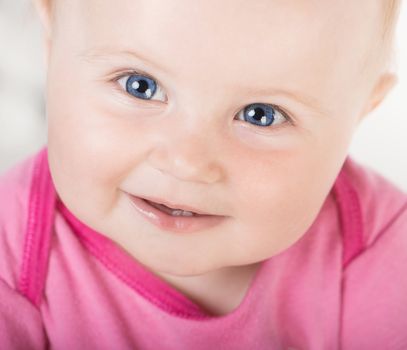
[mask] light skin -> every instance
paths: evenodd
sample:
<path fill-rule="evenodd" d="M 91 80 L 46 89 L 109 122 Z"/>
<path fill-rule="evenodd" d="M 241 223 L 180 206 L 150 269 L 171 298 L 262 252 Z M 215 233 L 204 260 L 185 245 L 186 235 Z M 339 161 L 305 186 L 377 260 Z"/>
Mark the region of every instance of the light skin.
<path fill-rule="evenodd" d="M 372 48 L 372 37 L 378 32 L 379 6 L 372 0 L 350 1 L 320 0 L 307 1 L 267 0 L 245 1 L 135 0 L 87 0 L 57 1 L 53 12 L 43 0 L 37 0 L 36 4 L 43 22 L 48 64 L 47 93 L 48 144 L 51 173 L 58 193 L 68 208 L 84 223 L 113 240 L 149 269 L 214 314 L 224 314 L 238 307 L 261 261 L 286 250 L 301 238 L 315 219 L 326 198 L 347 155 L 352 135 L 362 119 L 383 100 L 397 78 L 374 64 L 365 66 L 367 54 Z M 227 217 L 221 225 L 191 234 L 176 234 L 161 230 L 138 215 L 124 192 L 164 198 Z M 133 70 L 145 72 L 156 81 L 162 92 L 148 101 L 131 96 L 115 79 Z M 276 106 L 287 113 L 291 121 L 280 114 L 272 125 L 264 127 L 237 118 L 238 113 L 252 103 Z M 147 61 L 132 55 L 118 55 L 123 50 L 136 52 Z M 299 102 L 301 95 L 308 95 L 311 101 Z M 291 96 L 280 91 L 295 91 Z"/>

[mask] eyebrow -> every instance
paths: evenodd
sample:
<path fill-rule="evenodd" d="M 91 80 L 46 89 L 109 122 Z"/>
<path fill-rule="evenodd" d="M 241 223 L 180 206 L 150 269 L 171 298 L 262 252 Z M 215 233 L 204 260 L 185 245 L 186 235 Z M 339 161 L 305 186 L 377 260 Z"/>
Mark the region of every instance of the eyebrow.
<path fill-rule="evenodd" d="M 130 58 L 145 62 L 153 66 L 157 69 L 167 73 L 169 73 L 170 69 L 154 62 L 150 59 L 139 52 L 131 51 L 133 50 L 123 49 L 119 50 L 109 47 L 99 47 L 88 50 L 78 56 L 86 60 L 106 60 L 112 57 L 121 57 L 126 56 Z"/>
<path fill-rule="evenodd" d="M 94 61 L 97 60 L 107 60 L 112 57 L 122 57 L 126 56 L 132 59 L 135 59 L 149 64 L 158 70 L 168 73 L 171 71 L 170 68 L 154 62 L 149 57 L 145 56 L 139 52 L 127 49 L 118 50 L 111 47 L 97 47 L 86 51 L 78 56 L 86 60 Z M 314 110 L 318 111 L 318 114 L 323 114 L 330 115 L 331 111 L 322 107 L 320 101 L 316 98 L 310 95 L 305 94 L 299 91 L 291 90 L 287 90 L 269 87 L 267 88 L 262 88 L 246 87 L 245 89 L 249 94 L 270 95 L 278 95 L 285 96 L 300 103 L 301 104 L 309 107 Z"/>

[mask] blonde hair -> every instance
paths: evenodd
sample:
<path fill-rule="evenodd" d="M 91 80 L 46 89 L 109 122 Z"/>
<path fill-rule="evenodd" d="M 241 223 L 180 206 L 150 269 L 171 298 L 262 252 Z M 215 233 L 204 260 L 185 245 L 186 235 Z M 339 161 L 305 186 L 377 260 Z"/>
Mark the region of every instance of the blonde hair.
<path fill-rule="evenodd" d="M 389 69 L 393 64 L 396 65 L 395 31 L 397 22 L 400 12 L 402 0 L 376 0 L 382 3 L 383 21 L 380 25 L 382 29 L 380 38 L 375 38 L 372 50 L 369 55 L 370 57 L 370 62 L 375 61 L 376 69 Z M 41 3 L 49 14 L 52 14 L 55 6 L 56 0 L 34 0 L 34 2 Z M 367 70 L 369 66 L 366 60 L 363 71 Z M 376 57 L 376 60 L 371 60 L 372 52 L 374 57 Z"/>

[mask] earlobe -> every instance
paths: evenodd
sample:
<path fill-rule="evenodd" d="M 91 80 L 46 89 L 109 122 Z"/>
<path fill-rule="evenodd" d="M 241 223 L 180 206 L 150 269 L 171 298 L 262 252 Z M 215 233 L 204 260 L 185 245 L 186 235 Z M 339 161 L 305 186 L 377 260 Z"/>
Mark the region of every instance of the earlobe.
<path fill-rule="evenodd" d="M 388 94 L 394 87 L 398 81 L 398 77 L 394 73 L 386 72 L 380 76 L 369 97 L 366 104 L 364 109 L 361 114 L 359 120 L 363 119 L 365 116 L 369 114 L 374 110 L 381 104 Z"/>

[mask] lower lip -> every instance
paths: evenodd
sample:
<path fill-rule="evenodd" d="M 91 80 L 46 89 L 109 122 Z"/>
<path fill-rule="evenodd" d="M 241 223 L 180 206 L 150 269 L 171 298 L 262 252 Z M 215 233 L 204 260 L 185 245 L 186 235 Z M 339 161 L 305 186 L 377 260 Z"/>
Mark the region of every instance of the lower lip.
<path fill-rule="evenodd" d="M 186 217 L 184 216 L 172 216 L 169 214 L 165 213 L 154 207 L 140 197 L 129 195 L 130 198 L 133 205 L 139 213 L 151 223 L 163 230 L 179 233 L 190 233 L 210 228 L 220 224 L 227 217 L 223 216 L 207 215 Z"/>

